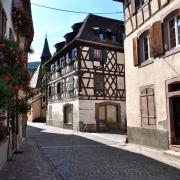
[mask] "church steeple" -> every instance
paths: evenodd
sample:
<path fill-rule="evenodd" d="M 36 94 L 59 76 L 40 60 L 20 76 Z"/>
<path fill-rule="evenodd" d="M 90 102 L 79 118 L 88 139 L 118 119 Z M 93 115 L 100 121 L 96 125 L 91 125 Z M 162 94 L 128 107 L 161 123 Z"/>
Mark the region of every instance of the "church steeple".
<path fill-rule="evenodd" d="M 49 49 L 49 44 L 48 43 L 47 36 L 46 34 L 44 45 L 43 51 L 41 57 L 41 63 L 43 64 L 47 61 L 52 57 L 51 53 Z"/>

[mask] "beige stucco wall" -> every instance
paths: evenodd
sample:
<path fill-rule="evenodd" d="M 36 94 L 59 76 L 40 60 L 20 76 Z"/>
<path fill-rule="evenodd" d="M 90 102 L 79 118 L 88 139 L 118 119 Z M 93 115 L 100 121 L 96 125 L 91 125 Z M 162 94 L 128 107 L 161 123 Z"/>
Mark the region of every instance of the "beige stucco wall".
<path fill-rule="evenodd" d="M 44 108 L 43 110 L 41 107 L 41 98 L 40 98 L 36 100 L 31 103 L 31 109 L 29 113 L 28 114 L 28 121 L 32 121 L 33 119 L 41 117 L 41 118 L 45 118 L 46 116 L 46 109 Z"/>
<path fill-rule="evenodd" d="M 73 124 L 77 122 L 78 124 L 79 120 L 79 100 L 73 100 L 75 101 L 62 102 L 48 103 L 47 116 L 47 120 L 48 124 L 59 127 L 63 127 L 62 126 L 64 119 L 63 110 L 63 106 L 66 104 L 72 104 L 73 106 Z M 49 106 L 52 106 L 52 119 L 49 118 Z"/>
<path fill-rule="evenodd" d="M 156 58 L 153 63 L 141 68 L 142 67 L 135 67 L 133 64 L 133 46 L 132 39 L 138 36 L 145 30 L 150 27 L 152 23 L 156 21 L 161 20 L 167 15 L 167 12 L 169 12 L 176 8 L 180 7 L 179 1 L 174 1 L 168 5 L 149 20 L 144 24 L 137 30 L 132 34 L 125 39 L 125 56 L 126 62 L 125 60 L 126 82 L 126 95 L 127 121 L 127 125 L 133 127 L 141 127 L 140 108 L 140 93 L 139 88 L 143 86 L 150 85 L 154 84 L 155 94 L 156 109 L 157 119 L 157 128 L 161 130 L 167 130 L 167 109 L 166 98 L 165 81 L 172 78 L 178 77 L 180 73 L 180 53 L 178 53 L 168 57 Z"/>

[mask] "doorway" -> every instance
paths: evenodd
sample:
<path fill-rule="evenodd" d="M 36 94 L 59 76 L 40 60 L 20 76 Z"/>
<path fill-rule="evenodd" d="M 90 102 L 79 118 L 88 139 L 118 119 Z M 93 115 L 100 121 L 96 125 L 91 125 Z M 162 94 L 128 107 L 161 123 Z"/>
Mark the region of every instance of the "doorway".
<path fill-rule="evenodd" d="M 71 104 L 68 104 L 64 105 L 63 111 L 64 117 L 63 127 L 68 129 L 72 129 L 73 121 L 73 105 Z"/>
<path fill-rule="evenodd" d="M 180 97 L 173 97 L 172 100 L 172 115 L 173 123 L 171 123 L 175 126 L 173 128 L 174 130 L 174 144 L 179 145 L 180 145 Z"/>
<path fill-rule="evenodd" d="M 97 105 L 96 106 L 96 113 L 97 117 L 96 118 L 97 128 L 100 130 L 116 130 L 120 129 L 120 111 L 120 105 L 119 105 L 115 103 L 101 103 Z"/>

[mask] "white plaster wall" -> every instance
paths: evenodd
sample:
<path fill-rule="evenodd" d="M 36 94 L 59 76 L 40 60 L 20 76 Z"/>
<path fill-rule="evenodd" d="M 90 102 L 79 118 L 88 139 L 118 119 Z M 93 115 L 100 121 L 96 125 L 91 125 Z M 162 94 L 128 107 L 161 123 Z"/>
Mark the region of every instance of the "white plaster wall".
<path fill-rule="evenodd" d="M 68 103 L 68 104 L 72 104 L 73 106 L 73 123 L 75 122 L 79 122 L 79 100 L 75 100 L 75 101 L 62 102 L 50 103 L 50 102 L 48 103 L 47 118 L 48 121 L 56 121 L 63 122 L 63 106 Z M 49 119 L 49 106 L 52 106 L 52 119 Z"/>
<path fill-rule="evenodd" d="M 117 63 L 120 64 L 125 64 L 125 58 L 124 53 L 121 53 L 117 52 Z"/>
<path fill-rule="evenodd" d="M 0 0 L 3 8 L 4 8 L 5 12 L 7 16 L 6 32 L 6 37 L 9 37 L 9 28 L 11 28 L 13 33 L 13 35 L 16 41 L 16 35 L 15 37 L 14 29 L 11 16 L 12 4 L 12 0 Z"/>
<path fill-rule="evenodd" d="M 163 19 L 168 12 L 180 7 L 180 3 L 178 1 L 174 1 L 168 5 L 149 20 L 131 35 L 125 39 L 125 58 L 126 86 L 126 99 L 127 121 L 127 125 L 133 127 L 141 127 L 140 108 L 140 93 L 139 88 L 143 86 L 150 85 L 154 84 L 155 92 L 156 111 L 157 117 L 157 128 L 163 130 L 167 130 L 167 107 L 166 100 L 165 81 L 172 78 L 178 77 L 180 74 L 180 53 L 175 54 L 171 56 L 164 58 L 158 58 L 154 59 L 154 63 L 153 63 L 141 68 L 133 66 L 133 44 L 132 42 L 134 37 L 136 37 L 154 22 Z"/>

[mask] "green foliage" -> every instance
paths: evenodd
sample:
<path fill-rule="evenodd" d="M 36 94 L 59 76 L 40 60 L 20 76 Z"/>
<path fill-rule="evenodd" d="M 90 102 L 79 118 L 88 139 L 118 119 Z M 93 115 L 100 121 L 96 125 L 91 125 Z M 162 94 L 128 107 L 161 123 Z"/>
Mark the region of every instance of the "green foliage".
<path fill-rule="evenodd" d="M 0 108 L 7 107 L 11 106 L 16 98 L 16 96 L 20 88 L 21 89 L 25 90 L 28 92 L 30 90 L 29 85 L 30 77 L 25 65 L 27 61 L 26 57 L 22 56 L 22 52 L 18 49 L 18 45 L 15 43 L 1 37 L 0 38 Z"/>

